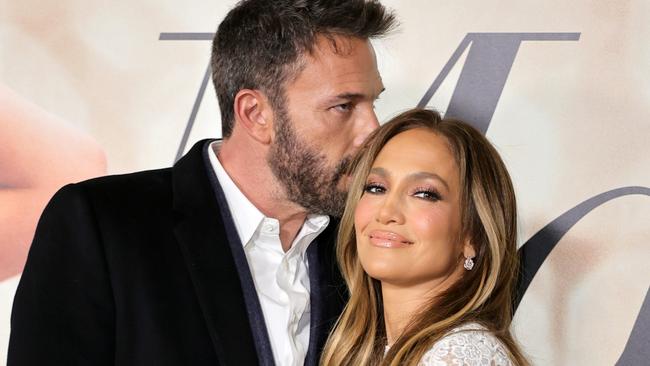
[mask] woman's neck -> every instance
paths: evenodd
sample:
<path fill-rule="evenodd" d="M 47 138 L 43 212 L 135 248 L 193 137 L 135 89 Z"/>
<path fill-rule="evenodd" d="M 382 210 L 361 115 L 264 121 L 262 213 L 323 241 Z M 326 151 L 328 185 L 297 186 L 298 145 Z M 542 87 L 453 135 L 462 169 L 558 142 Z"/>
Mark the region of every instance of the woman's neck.
<path fill-rule="evenodd" d="M 433 295 L 430 288 L 400 287 L 382 282 L 382 291 L 384 319 L 386 329 L 387 343 L 390 347 L 396 341 L 414 318 L 418 312 L 422 310 L 431 300 Z"/>
<path fill-rule="evenodd" d="M 381 282 L 384 317 L 384 321 L 386 329 L 387 343 L 390 346 L 400 337 L 419 312 L 425 310 L 438 295 L 450 287 L 461 275 L 458 271 L 454 271 L 444 278 L 415 285 L 396 285 L 388 283 L 384 281 Z"/>

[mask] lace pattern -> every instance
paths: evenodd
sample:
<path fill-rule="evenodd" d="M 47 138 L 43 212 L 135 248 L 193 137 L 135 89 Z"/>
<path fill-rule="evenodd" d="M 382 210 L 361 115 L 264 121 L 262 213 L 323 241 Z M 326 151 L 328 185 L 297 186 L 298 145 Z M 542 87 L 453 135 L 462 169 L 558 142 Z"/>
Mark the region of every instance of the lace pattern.
<path fill-rule="evenodd" d="M 466 366 L 511 366 L 512 363 L 507 355 L 505 346 L 492 334 L 487 329 L 476 323 L 471 323 L 460 326 L 454 329 L 433 345 L 431 349 L 425 353 L 418 366 L 447 366 L 451 365 Z"/>

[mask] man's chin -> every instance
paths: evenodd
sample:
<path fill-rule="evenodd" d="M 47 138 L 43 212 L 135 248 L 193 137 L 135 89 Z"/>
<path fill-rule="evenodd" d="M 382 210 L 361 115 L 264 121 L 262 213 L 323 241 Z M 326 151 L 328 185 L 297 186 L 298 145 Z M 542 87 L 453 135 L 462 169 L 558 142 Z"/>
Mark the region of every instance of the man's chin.
<path fill-rule="evenodd" d="M 334 192 L 330 198 L 330 209 L 328 215 L 336 217 L 341 217 L 343 213 L 345 208 L 345 204 L 347 196 L 347 187 L 349 184 L 346 185 L 346 190 L 344 191 L 337 188 L 335 194 Z M 340 180 L 343 181 L 343 179 Z"/>

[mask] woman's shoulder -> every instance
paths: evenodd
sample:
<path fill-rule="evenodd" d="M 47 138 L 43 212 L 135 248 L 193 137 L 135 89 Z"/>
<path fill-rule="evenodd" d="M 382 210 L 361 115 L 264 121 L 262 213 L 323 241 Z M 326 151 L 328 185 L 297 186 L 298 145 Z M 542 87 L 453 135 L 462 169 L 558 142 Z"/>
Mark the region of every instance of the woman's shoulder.
<path fill-rule="evenodd" d="M 495 335 L 483 326 L 477 323 L 467 323 L 453 329 L 435 343 L 424 355 L 418 366 L 472 365 L 494 365 L 492 366 L 512 365 L 505 346 L 499 340 Z"/>

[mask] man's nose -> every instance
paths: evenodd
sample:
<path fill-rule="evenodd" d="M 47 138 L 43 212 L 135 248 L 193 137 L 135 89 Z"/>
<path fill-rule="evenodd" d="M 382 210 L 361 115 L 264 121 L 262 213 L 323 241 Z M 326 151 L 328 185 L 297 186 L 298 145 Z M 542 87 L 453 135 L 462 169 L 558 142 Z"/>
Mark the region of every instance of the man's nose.
<path fill-rule="evenodd" d="M 354 147 L 360 147 L 363 143 L 374 130 L 379 127 L 379 122 L 375 112 L 374 108 L 371 107 L 360 119 L 360 126 L 356 135 L 353 142 Z"/>

